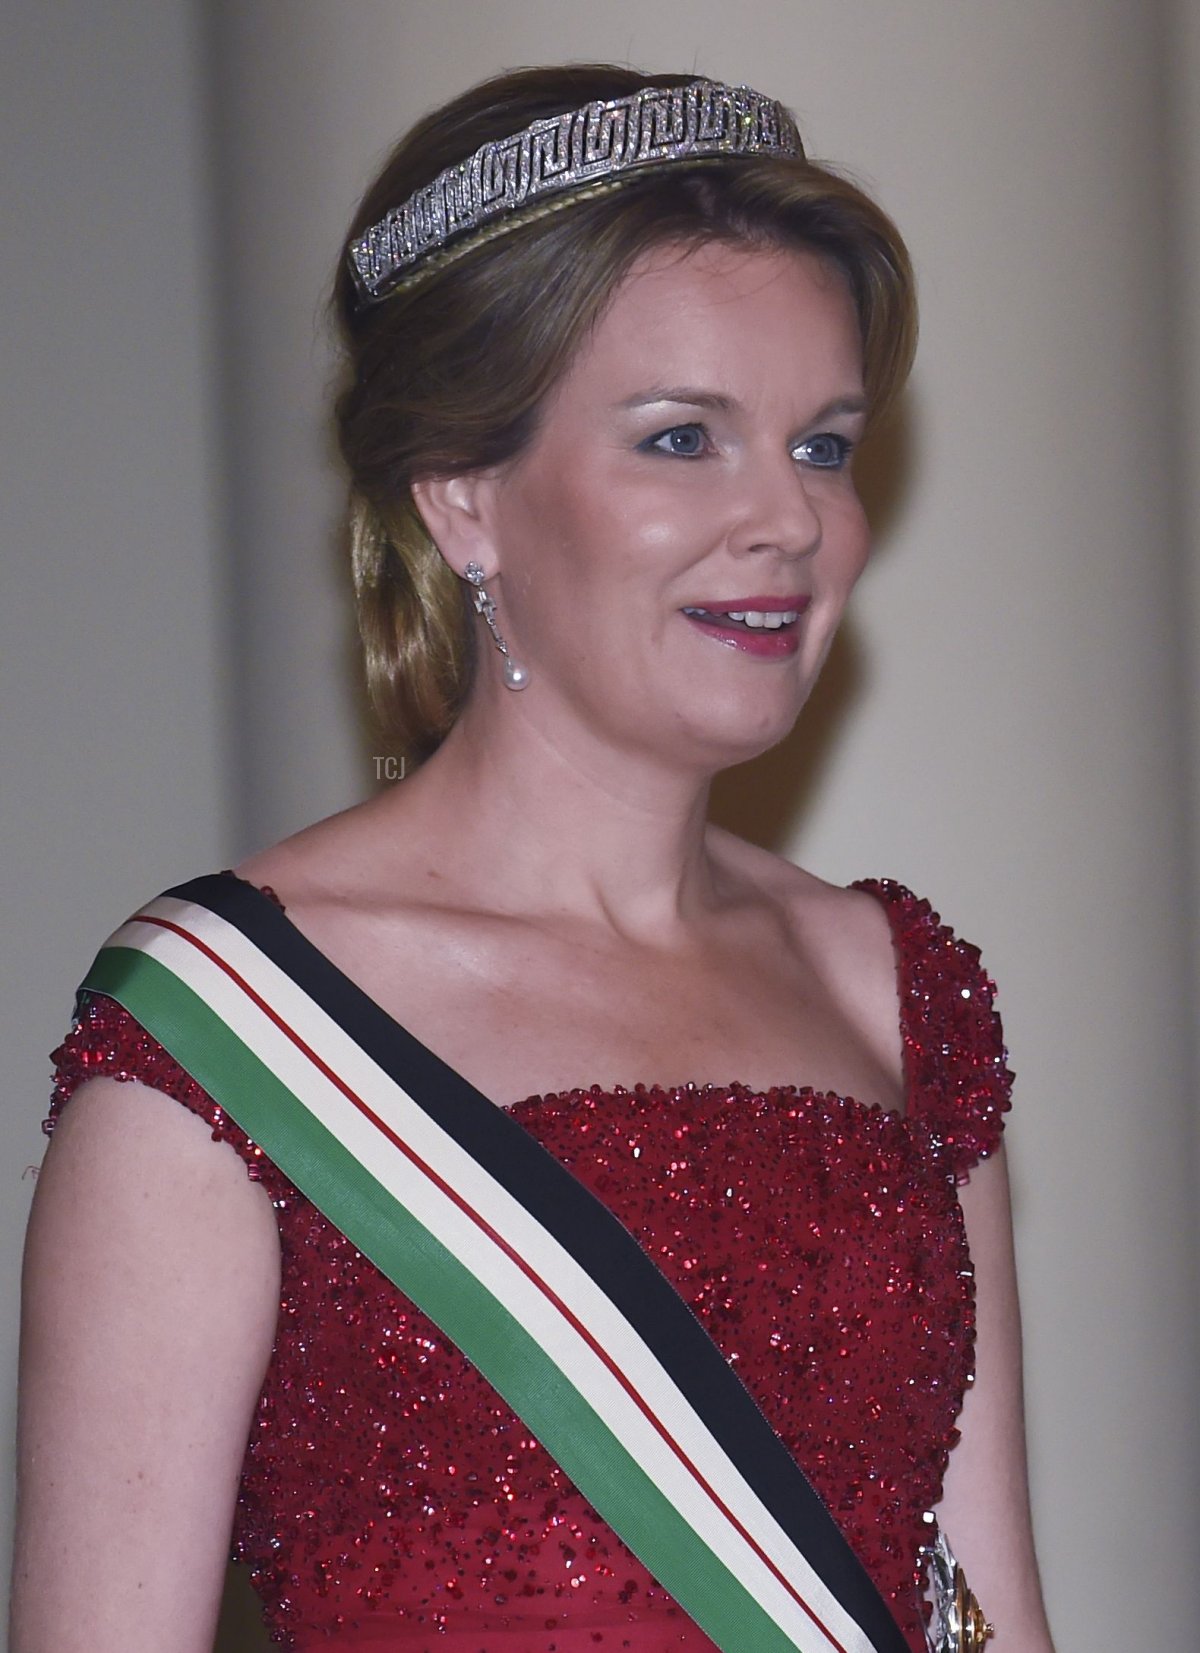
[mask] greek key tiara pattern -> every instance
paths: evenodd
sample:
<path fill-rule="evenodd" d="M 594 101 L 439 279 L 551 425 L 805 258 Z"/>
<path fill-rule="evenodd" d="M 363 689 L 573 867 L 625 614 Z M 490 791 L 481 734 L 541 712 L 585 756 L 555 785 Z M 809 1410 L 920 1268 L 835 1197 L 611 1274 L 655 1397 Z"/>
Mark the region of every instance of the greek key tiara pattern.
<path fill-rule="evenodd" d="M 723 155 L 802 156 L 801 140 L 793 117 L 783 105 L 749 89 L 699 79 L 680 87 L 646 88 L 621 99 L 593 103 L 562 115 L 540 119 L 512 137 L 482 145 L 470 158 L 445 170 L 350 245 L 349 258 L 363 303 L 384 299 L 425 256 L 466 233 L 551 194 L 618 177 L 634 169 Z"/>

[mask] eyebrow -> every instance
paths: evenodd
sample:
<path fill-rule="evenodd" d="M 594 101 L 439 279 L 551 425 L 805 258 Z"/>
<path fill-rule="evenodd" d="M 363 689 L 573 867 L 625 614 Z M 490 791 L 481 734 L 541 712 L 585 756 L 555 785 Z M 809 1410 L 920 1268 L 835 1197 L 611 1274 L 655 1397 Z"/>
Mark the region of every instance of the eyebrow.
<path fill-rule="evenodd" d="M 671 387 L 655 387 L 638 393 L 619 404 L 622 409 L 632 409 L 661 404 L 671 404 L 697 407 L 723 412 L 734 412 L 738 405 L 734 399 L 722 394 L 685 386 Z M 810 422 L 814 423 L 832 417 L 865 413 L 868 405 L 865 396 L 855 395 L 832 400 L 814 413 Z"/>
<path fill-rule="evenodd" d="M 708 408 L 720 411 L 731 411 L 737 406 L 733 399 L 723 395 L 690 387 L 654 387 L 637 393 L 620 404 L 622 408 L 630 409 L 663 403 L 670 403 Z"/>

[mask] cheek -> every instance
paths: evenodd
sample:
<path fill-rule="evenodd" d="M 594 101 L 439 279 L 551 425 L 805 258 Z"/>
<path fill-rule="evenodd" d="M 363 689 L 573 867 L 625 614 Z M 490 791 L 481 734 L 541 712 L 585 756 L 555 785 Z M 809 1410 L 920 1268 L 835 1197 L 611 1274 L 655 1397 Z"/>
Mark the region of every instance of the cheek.
<path fill-rule="evenodd" d="M 848 593 L 865 569 L 871 549 L 871 530 L 865 511 L 857 496 L 847 500 L 827 527 L 825 545 L 829 552 L 828 563 L 830 581 Z"/>
<path fill-rule="evenodd" d="M 686 471 L 681 461 L 673 470 L 664 465 L 661 473 L 651 469 L 632 474 L 628 470 L 596 504 L 596 520 L 602 519 L 612 528 L 611 567 L 627 572 L 631 578 L 646 577 L 670 581 L 701 561 L 723 540 L 731 510 L 725 493 L 697 468 Z"/>
<path fill-rule="evenodd" d="M 678 571 L 680 559 L 694 558 L 708 544 L 714 520 L 713 502 L 700 499 L 698 489 L 684 490 L 665 477 L 631 475 L 628 468 L 598 466 L 593 470 L 547 479 L 523 494 L 519 516 L 513 519 L 508 536 L 513 564 L 521 568 L 525 589 L 537 583 L 559 588 L 566 579 L 574 592 L 593 590 L 597 599 L 620 601 L 628 586 L 655 575 L 668 576 Z"/>

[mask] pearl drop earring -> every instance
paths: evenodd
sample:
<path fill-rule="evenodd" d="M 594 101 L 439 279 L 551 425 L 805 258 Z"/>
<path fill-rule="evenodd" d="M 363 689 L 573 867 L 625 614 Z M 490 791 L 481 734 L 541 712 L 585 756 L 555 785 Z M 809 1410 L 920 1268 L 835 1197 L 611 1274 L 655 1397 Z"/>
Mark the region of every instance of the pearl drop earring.
<path fill-rule="evenodd" d="M 529 672 L 511 658 L 508 647 L 495 622 L 495 602 L 484 586 L 485 574 L 479 563 L 472 561 L 465 566 L 464 577 L 473 588 L 472 599 L 476 612 L 481 615 L 491 634 L 494 644 L 504 658 L 504 683 L 510 690 L 520 690 L 526 687 L 529 681 Z"/>

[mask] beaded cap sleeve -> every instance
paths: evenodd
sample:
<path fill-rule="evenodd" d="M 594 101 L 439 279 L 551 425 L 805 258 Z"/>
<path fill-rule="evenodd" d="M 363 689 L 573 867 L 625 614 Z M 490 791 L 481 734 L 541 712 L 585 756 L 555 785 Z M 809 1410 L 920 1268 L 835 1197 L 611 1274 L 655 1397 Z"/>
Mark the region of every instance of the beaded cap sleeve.
<path fill-rule="evenodd" d="M 138 1082 L 179 1102 L 208 1123 L 213 1141 L 228 1142 L 245 1162 L 250 1180 L 263 1183 L 274 1202 L 293 1189 L 291 1183 L 225 1111 L 124 1008 L 103 994 L 86 994 L 72 1030 L 50 1057 L 56 1068 L 49 1114 L 42 1127 L 47 1135 L 52 1134 L 56 1120 L 76 1089 L 86 1080 L 103 1077 Z"/>
<path fill-rule="evenodd" d="M 1010 1109 L 1013 1074 L 1009 1069 L 1000 1018 L 994 1007 L 995 984 L 982 966 L 979 948 L 957 937 L 928 902 L 893 880 L 862 880 L 853 887 L 875 894 L 888 911 L 896 949 L 909 1116 L 922 1119 L 932 1132 L 934 1149 L 958 1181 L 965 1181 L 972 1166 L 995 1151 L 1001 1140 L 1004 1114 Z"/>

